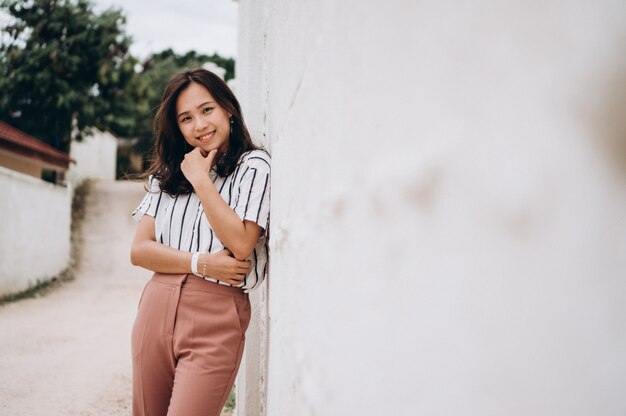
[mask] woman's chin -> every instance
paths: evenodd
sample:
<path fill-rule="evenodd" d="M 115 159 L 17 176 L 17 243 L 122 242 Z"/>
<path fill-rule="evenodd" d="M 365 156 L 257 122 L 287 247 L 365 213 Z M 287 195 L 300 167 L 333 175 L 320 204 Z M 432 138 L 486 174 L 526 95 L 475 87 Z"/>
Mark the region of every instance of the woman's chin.
<path fill-rule="evenodd" d="M 210 151 L 206 149 L 206 146 L 198 145 L 194 147 L 200 149 L 201 152 L 204 157 L 206 157 Z"/>
<path fill-rule="evenodd" d="M 217 155 L 215 155 L 219 158 L 225 154 L 227 149 L 218 148 L 214 143 L 200 143 L 196 146 L 199 147 L 203 152 L 203 156 L 207 156 L 211 151 L 216 150 L 217 150 Z"/>
<path fill-rule="evenodd" d="M 215 149 L 216 148 L 214 144 L 212 143 L 200 143 L 198 147 L 207 152 L 207 153 Z"/>

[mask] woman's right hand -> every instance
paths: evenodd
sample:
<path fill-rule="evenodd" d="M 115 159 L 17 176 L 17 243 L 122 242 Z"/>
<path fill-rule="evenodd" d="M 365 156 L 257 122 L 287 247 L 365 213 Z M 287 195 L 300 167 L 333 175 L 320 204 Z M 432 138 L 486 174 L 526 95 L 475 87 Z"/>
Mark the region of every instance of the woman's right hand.
<path fill-rule="evenodd" d="M 212 253 L 205 253 L 199 256 L 198 267 L 199 271 L 212 278 L 237 286 L 241 285 L 245 276 L 251 271 L 252 262 L 247 260 L 242 261 L 235 259 L 233 254 L 228 249 L 224 248 L 223 250 Z"/>

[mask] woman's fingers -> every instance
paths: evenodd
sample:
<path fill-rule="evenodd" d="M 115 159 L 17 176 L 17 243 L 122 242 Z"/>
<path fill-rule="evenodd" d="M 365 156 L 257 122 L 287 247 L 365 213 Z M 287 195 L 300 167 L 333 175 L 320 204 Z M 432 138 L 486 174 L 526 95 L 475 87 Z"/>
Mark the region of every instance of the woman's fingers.
<path fill-rule="evenodd" d="M 235 285 L 240 285 L 243 281 L 245 277 L 245 275 L 237 275 L 231 278 L 225 279 L 223 280 L 227 282 L 227 283 Z"/>
<path fill-rule="evenodd" d="M 239 269 L 242 269 L 249 270 L 251 266 L 252 262 L 250 261 L 238 261 L 237 265 L 235 266 Z"/>
<path fill-rule="evenodd" d="M 233 285 L 240 285 L 244 280 L 246 275 L 251 271 L 252 265 L 252 261 L 248 260 L 238 260 L 233 257 L 231 252 L 226 247 L 219 252 L 216 252 L 222 257 L 216 270 L 216 274 L 220 280 Z"/>
<path fill-rule="evenodd" d="M 196 147 L 192 150 L 198 152 L 203 156 L 201 157 L 205 157 L 209 154 L 206 151 L 199 146 Z"/>

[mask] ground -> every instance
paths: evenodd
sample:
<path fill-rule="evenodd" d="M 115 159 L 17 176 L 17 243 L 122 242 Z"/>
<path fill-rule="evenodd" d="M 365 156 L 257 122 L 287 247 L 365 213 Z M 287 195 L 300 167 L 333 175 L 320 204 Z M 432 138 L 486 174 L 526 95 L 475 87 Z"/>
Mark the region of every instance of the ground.
<path fill-rule="evenodd" d="M 141 291 L 152 272 L 130 265 L 129 252 L 136 224 L 129 214 L 139 203 L 144 193 L 141 184 L 122 181 L 100 181 L 94 183 L 86 201 L 86 214 L 82 228 L 82 254 L 75 273 L 75 279 L 47 292 L 42 296 L 19 300 L 0 306 L 0 415 L 88 416 L 130 415 L 131 385 L 130 333 Z"/>

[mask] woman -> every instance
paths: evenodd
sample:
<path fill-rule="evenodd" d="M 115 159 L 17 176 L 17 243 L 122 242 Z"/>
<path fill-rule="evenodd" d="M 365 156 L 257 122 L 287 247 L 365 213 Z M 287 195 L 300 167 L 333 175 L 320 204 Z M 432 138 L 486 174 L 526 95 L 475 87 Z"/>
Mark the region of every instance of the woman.
<path fill-rule="evenodd" d="M 218 76 L 204 69 L 194 69 L 175 74 L 167 84 L 154 123 L 156 138 L 153 163 L 143 177 L 148 179 L 150 189 L 132 215 L 139 222 L 131 250 L 132 264 L 154 271 L 141 296 L 131 336 L 133 371 L 133 415 L 218 416 L 229 394 L 239 367 L 251 313 L 248 293 L 263 282 L 267 272 L 270 178 L 270 154 L 253 144 L 243 119 L 239 103 L 227 85 Z"/>

